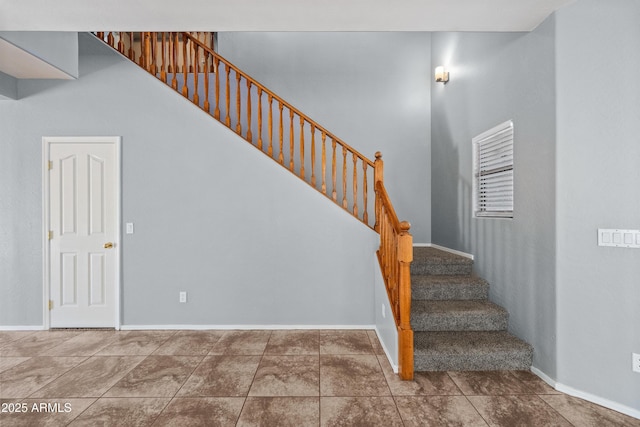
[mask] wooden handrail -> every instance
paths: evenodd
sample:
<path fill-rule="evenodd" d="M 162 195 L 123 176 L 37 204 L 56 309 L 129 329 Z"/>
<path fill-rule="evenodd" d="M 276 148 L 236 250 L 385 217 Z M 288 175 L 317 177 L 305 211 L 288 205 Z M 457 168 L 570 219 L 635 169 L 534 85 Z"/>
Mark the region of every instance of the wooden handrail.
<path fill-rule="evenodd" d="M 410 325 L 411 289 L 409 269 L 413 254 L 409 223 L 399 221 L 383 183 L 383 161 L 379 151 L 372 161 L 220 55 L 215 50 L 215 33 L 157 32 L 97 32 L 98 37 L 169 86 L 285 168 L 294 174 L 362 222 L 380 234 L 378 257 L 398 331 L 400 376 L 404 379 L 413 379 L 413 332 Z M 375 210 L 375 223 L 371 225 L 369 212 Z M 370 193 L 376 195 L 371 203 Z"/>
<path fill-rule="evenodd" d="M 375 214 L 376 214 L 375 228 L 380 234 L 380 247 L 377 253 L 388 296 L 398 332 L 399 346 L 399 374 L 402 379 L 407 380 L 413 379 L 414 366 L 413 361 L 413 333 L 410 322 L 411 306 L 411 288 L 410 265 L 413 259 L 413 248 L 412 237 L 409 232 L 410 224 L 405 221 L 400 222 L 385 188 L 383 180 L 383 170 L 384 166 L 381 153 L 377 151 L 376 156 L 374 177 L 376 198 Z"/>

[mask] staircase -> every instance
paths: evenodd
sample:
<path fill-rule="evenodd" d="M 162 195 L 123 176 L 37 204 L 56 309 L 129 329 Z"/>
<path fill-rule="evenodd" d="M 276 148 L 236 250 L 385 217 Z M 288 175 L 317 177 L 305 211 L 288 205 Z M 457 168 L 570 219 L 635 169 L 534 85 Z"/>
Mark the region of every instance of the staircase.
<path fill-rule="evenodd" d="M 433 248 L 414 247 L 413 262 L 411 266 L 412 299 L 411 326 L 414 331 L 414 371 L 507 370 L 530 370 L 533 350 L 530 345 L 507 332 L 509 314 L 505 309 L 488 301 L 489 283 L 472 274 L 473 260 Z"/>

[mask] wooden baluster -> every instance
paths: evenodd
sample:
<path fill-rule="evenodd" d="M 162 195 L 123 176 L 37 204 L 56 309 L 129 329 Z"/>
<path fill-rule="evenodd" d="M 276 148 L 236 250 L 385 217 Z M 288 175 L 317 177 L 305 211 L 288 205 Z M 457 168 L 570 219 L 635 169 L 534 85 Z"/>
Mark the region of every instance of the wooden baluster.
<path fill-rule="evenodd" d="M 172 41 L 170 46 L 171 62 L 172 80 L 171 85 L 174 90 L 177 90 L 177 78 L 178 68 L 176 60 L 177 55 L 178 41 L 178 33 L 171 33 L 170 39 Z"/>
<path fill-rule="evenodd" d="M 283 147 L 283 105 L 281 101 L 279 101 L 279 109 L 280 113 L 279 118 L 279 163 L 284 166 Z"/>
<path fill-rule="evenodd" d="M 107 42 L 111 47 L 115 47 L 114 44 L 115 44 L 113 32 L 109 32 L 109 34 L 107 36 Z"/>
<path fill-rule="evenodd" d="M 332 198 L 337 204 L 337 196 L 336 187 L 337 183 L 336 176 L 337 171 L 336 168 L 336 142 L 334 138 L 332 136 Z"/>
<path fill-rule="evenodd" d="M 375 153 L 374 172 L 374 180 L 375 202 L 375 219 L 374 230 L 380 232 L 380 221 L 381 209 L 382 205 L 378 188 L 378 182 L 383 183 L 383 178 L 384 164 L 382 159 L 382 155 L 379 151 Z"/>
<path fill-rule="evenodd" d="M 133 61 L 135 62 L 134 42 L 133 32 L 129 32 L 129 44 L 130 42 L 128 53 L 128 58 Z"/>
<path fill-rule="evenodd" d="M 204 92 L 205 96 L 204 107 L 205 111 L 210 114 L 209 91 L 209 60 L 210 56 L 209 51 L 203 50 L 203 54 L 205 59 L 204 64 Z"/>
<path fill-rule="evenodd" d="M 312 122 L 311 125 L 311 174 L 312 172 L 311 179 L 311 184 L 315 189 L 316 187 L 315 164 L 316 155 L 315 142 L 315 126 Z"/>
<path fill-rule="evenodd" d="M 103 41 L 104 41 L 104 34 L 106 33 L 102 32 L 96 32 L 96 36 Z"/>
<path fill-rule="evenodd" d="M 187 43 L 189 42 L 188 38 L 183 35 L 182 38 L 182 43 L 183 47 L 182 51 L 183 55 L 182 62 L 183 78 L 182 95 L 188 98 L 188 88 L 187 84 L 188 72 L 188 64 Z"/>
<path fill-rule="evenodd" d="M 344 209 L 348 209 L 347 196 L 347 160 L 346 162 L 347 151 L 344 145 L 342 145 L 343 163 L 342 161 L 343 166 L 342 181 L 342 190 L 343 198 L 342 205 Z"/>
<path fill-rule="evenodd" d="M 326 139 L 326 135 L 325 131 L 322 131 L 322 137 L 321 135 L 322 145 L 321 159 L 322 177 L 322 183 L 321 187 L 322 193 L 326 195 L 326 143 L 325 145 Z"/>
<path fill-rule="evenodd" d="M 269 93 L 268 96 L 268 107 L 269 109 L 268 124 L 269 140 L 268 153 L 271 158 L 273 158 L 273 123 L 272 102 L 273 98 L 271 93 Z"/>
<path fill-rule="evenodd" d="M 166 33 L 162 31 L 161 48 L 161 67 L 160 76 L 161 80 L 165 83 L 167 82 L 167 76 L 165 56 L 167 55 L 165 54 L 166 48 Z"/>
<path fill-rule="evenodd" d="M 138 60 L 138 65 L 144 68 L 145 67 L 144 63 L 145 53 L 145 42 L 144 37 L 145 39 L 145 35 L 144 31 L 139 33 L 140 37 L 140 56 Z"/>
<path fill-rule="evenodd" d="M 157 33 L 153 32 L 150 32 L 151 52 L 151 64 L 149 69 L 152 74 L 156 75 L 157 73 Z"/>
<path fill-rule="evenodd" d="M 214 57 L 214 61 L 215 83 L 215 104 L 216 106 L 214 112 L 214 117 L 219 120 L 220 118 L 219 97 L 220 93 L 219 76 L 219 59 L 216 57 Z"/>
<path fill-rule="evenodd" d="M 304 150 L 304 120 L 302 116 L 300 118 L 300 178 L 304 180 L 305 178 L 305 173 Z"/>
<path fill-rule="evenodd" d="M 363 160 L 363 211 L 364 209 L 363 216 L 363 222 L 369 226 L 368 217 L 368 193 L 367 195 L 368 189 L 367 177 L 368 163 Z"/>
<path fill-rule="evenodd" d="M 118 45 L 118 51 L 123 54 L 125 53 L 124 43 L 123 41 L 122 32 L 119 32 L 118 35 L 118 42 L 117 47 Z"/>
<path fill-rule="evenodd" d="M 413 242 L 411 234 L 409 234 L 410 225 L 407 221 L 400 222 L 400 233 L 398 237 L 397 248 L 397 256 L 399 267 L 399 304 L 400 308 L 399 313 L 399 371 L 400 377 L 404 380 L 412 380 L 414 371 L 413 358 L 413 334 L 410 323 L 411 301 L 411 290 L 410 265 L 413 259 Z"/>
<path fill-rule="evenodd" d="M 230 120 L 230 70 L 229 66 L 225 63 L 226 81 L 226 117 L 225 121 L 226 125 L 230 128 L 231 127 Z"/>
<path fill-rule="evenodd" d="M 252 85 L 251 81 L 247 78 L 247 132 L 246 139 L 250 142 L 252 142 L 251 119 L 251 89 Z"/>
<path fill-rule="evenodd" d="M 240 85 L 241 75 L 239 71 L 235 70 L 236 76 L 236 110 L 237 118 L 236 131 L 238 135 L 241 135 L 241 128 L 242 130 L 241 121 L 241 102 Z"/>
<path fill-rule="evenodd" d="M 200 46 L 193 42 L 191 44 L 191 48 L 193 55 L 193 59 L 192 63 L 193 65 L 194 85 L 193 102 L 199 106 L 199 89 L 198 82 L 199 74 L 198 70 L 199 60 L 199 47 Z"/>
<path fill-rule="evenodd" d="M 258 148 L 262 151 L 263 147 L 262 134 L 262 88 L 258 86 L 257 90 L 258 102 L 257 101 L 258 107 L 258 121 L 257 125 L 258 133 Z"/>
<path fill-rule="evenodd" d="M 353 160 L 353 212 L 352 210 L 353 214 L 357 219 L 358 215 L 357 194 L 357 161 L 358 157 L 354 152 L 352 156 Z"/>
<path fill-rule="evenodd" d="M 290 171 L 294 171 L 294 125 L 293 121 L 294 115 L 294 111 L 290 109 L 289 108 L 290 114 L 290 127 L 289 131 L 290 153 L 289 167 Z"/>

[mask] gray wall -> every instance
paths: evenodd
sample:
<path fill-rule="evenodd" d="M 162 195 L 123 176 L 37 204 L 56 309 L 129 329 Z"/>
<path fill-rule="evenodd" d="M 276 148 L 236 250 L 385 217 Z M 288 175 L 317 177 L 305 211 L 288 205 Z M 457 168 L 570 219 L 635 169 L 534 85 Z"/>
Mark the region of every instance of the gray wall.
<path fill-rule="evenodd" d="M 432 68 L 442 64 L 450 70 L 450 81 L 445 85 L 433 82 L 432 91 L 432 225 L 433 243 L 474 254 L 476 271 L 490 282 L 490 299 L 510 310 L 510 331 L 534 345 L 534 365 L 552 377 L 556 374 L 555 238 L 555 158 L 554 23 L 552 17 L 531 33 L 435 33 L 432 40 Z M 513 219 L 473 219 L 471 203 L 472 167 L 471 138 L 511 118 L 515 123 L 515 206 Z"/>
<path fill-rule="evenodd" d="M 0 244 L 0 325 L 42 325 L 42 136 L 121 135 L 123 139 L 123 184 L 122 221 L 135 223 L 135 235 L 123 235 L 123 321 L 125 325 L 269 324 L 292 325 L 374 325 L 374 290 L 376 234 L 218 123 L 133 64 L 109 51 L 87 35 L 81 35 L 80 79 L 73 81 L 19 81 L 18 88 L 20 100 L 0 103 Z M 178 304 L 178 291 L 189 291 L 189 304 Z"/>
<path fill-rule="evenodd" d="M 631 352 L 640 353 L 640 250 L 597 247 L 597 228 L 640 228 L 640 136 L 640 2 L 633 0 L 582 0 L 557 13 L 557 206 L 558 382 L 602 398 L 617 402 L 640 411 L 640 374 L 631 372 Z"/>
<path fill-rule="evenodd" d="M 74 78 L 78 77 L 78 38 L 76 32 L 39 32 L 19 31 L 11 32 L 1 31 L 0 37 L 55 67 Z"/>
<path fill-rule="evenodd" d="M 2 72 L 0 72 L 0 100 L 11 99 L 17 99 L 17 79 L 13 77 Z"/>
<path fill-rule="evenodd" d="M 425 33 L 225 33 L 219 33 L 219 52 L 225 57 L 372 160 L 376 151 L 382 151 L 385 162 L 385 183 L 400 218 L 411 222 L 415 243 L 427 243 L 431 241 L 431 174 L 428 166 L 430 153 L 430 33 Z"/>

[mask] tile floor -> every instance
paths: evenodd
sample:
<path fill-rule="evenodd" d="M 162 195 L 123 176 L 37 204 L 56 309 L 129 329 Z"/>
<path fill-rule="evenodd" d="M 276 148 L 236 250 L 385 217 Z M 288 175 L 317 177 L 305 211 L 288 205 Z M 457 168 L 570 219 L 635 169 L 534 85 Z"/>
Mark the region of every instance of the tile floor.
<path fill-rule="evenodd" d="M 1 426 L 212 426 L 449 426 L 640 426 L 639 420 L 557 392 L 530 372 L 517 371 L 417 373 L 414 382 L 402 382 L 394 375 L 373 331 L 353 330 L 285 331 L 151 331 L 54 330 L 50 331 L 0 332 L 0 422 Z"/>

